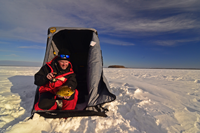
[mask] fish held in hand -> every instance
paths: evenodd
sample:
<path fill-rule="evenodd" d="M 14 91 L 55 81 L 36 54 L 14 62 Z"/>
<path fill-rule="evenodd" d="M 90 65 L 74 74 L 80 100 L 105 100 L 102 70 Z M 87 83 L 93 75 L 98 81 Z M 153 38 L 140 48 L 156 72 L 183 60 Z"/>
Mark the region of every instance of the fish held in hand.
<path fill-rule="evenodd" d="M 63 86 L 63 88 L 62 86 L 56 94 L 57 95 L 61 97 L 70 96 L 73 94 L 74 94 L 75 91 L 70 88 L 67 86 Z"/>

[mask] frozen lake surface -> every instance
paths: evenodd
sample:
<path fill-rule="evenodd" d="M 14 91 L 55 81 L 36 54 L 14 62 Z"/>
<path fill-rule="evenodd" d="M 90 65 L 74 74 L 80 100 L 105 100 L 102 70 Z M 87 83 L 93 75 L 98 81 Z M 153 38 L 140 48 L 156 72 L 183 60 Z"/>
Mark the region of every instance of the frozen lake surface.
<path fill-rule="evenodd" d="M 121 133 L 193 133 L 200 132 L 200 70 L 160 69 L 124 69 L 104 68 L 104 73 L 109 83 L 111 90 L 118 98 L 114 101 L 105 105 L 109 110 L 108 117 L 82 117 L 63 119 L 46 119 L 35 114 L 33 119 L 27 121 L 24 119 L 29 118 L 33 103 L 36 87 L 34 84 L 34 74 L 41 68 L 37 67 L 26 67 L 0 66 L 0 129 L 1 133 L 56 133 L 64 133 L 68 132 L 73 133 L 114 133 L 112 132 Z"/>

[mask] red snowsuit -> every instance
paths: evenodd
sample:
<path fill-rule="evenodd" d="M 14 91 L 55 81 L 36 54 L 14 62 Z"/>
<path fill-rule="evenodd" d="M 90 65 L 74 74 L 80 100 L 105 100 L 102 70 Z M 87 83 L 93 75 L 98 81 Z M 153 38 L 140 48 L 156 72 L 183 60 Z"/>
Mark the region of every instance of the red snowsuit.
<path fill-rule="evenodd" d="M 48 96 L 47 96 L 49 101 L 54 104 L 47 110 L 56 110 L 57 108 L 56 98 L 57 100 L 62 100 L 63 106 L 62 105 L 62 110 L 74 110 L 78 99 L 78 91 L 75 89 L 77 85 L 74 72 L 73 73 L 72 65 L 70 62 L 69 65 L 67 69 L 62 71 L 58 65 L 57 62 L 57 55 L 54 59 L 49 62 L 48 62 L 41 68 L 39 72 L 35 74 L 35 84 L 41 87 L 39 88 L 40 96 L 38 102 L 34 105 L 35 110 L 43 110 L 38 105 L 40 104 L 40 100 L 44 100 L 44 95 L 50 95 Z M 62 86 L 63 85 L 67 85 L 72 88 L 76 92 L 69 98 L 71 99 L 63 99 L 59 98 L 56 96 L 56 92 L 58 91 L 60 86 Z M 56 72 L 57 74 L 55 78 L 58 79 L 56 82 L 52 82 L 46 78 L 46 76 L 46 75 L 51 72 L 51 73 Z M 45 104 L 49 104 L 50 103 L 45 103 Z M 44 104 L 44 102 L 42 103 Z"/>

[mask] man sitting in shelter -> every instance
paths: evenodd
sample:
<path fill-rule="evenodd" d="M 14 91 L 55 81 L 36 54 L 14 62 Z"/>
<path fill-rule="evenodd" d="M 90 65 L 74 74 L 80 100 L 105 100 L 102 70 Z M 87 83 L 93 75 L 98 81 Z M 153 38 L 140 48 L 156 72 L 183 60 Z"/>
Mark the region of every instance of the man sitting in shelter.
<path fill-rule="evenodd" d="M 75 88 L 77 87 L 77 82 L 75 76 L 76 76 L 74 72 L 73 73 L 72 65 L 70 61 L 70 52 L 66 49 L 61 49 L 56 57 L 49 62 L 46 63 L 35 75 L 35 81 L 34 83 L 39 86 L 40 86 L 39 91 L 40 94 L 38 102 L 34 105 L 35 110 L 55 110 L 59 108 L 59 109 L 66 110 L 73 110 L 75 109 L 78 98 L 78 92 Z M 58 96 L 58 92 L 60 91 L 63 86 L 70 88 L 70 91 L 74 93 L 72 95 Z"/>

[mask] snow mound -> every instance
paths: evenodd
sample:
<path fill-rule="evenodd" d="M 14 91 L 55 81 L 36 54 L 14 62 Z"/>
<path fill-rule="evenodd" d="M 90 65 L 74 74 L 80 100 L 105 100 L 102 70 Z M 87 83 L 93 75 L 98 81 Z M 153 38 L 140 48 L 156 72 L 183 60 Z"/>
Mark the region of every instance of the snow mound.
<path fill-rule="evenodd" d="M 200 80 L 195 80 L 194 83 L 200 83 Z"/>

